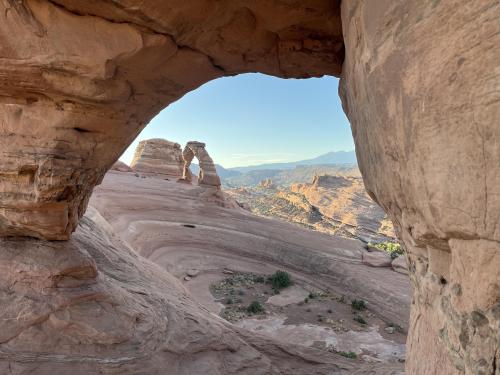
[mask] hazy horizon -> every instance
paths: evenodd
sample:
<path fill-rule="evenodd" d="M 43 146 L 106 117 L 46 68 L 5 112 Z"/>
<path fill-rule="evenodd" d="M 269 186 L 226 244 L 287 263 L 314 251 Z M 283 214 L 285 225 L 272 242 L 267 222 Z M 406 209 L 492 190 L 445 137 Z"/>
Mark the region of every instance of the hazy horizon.
<path fill-rule="evenodd" d="M 206 142 L 208 151 L 216 163 L 228 168 L 274 163 L 286 163 L 310 159 L 334 151 L 354 151 L 354 144 L 349 124 L 343 112 L 338 94 L 338 79 L 331 77 L 314 78 L 301 80 L 295 79 L 282 79 L 260 74 L 246 74 L 233 77 L 221 78 L 210 82 L 191 92 L 159 113 L 141 133 L 119 159 L 130 165 L 136 147 L 139 141 L 152 138 L 162 138 L 179 143 L 183 146 L 190 140 Z"/>

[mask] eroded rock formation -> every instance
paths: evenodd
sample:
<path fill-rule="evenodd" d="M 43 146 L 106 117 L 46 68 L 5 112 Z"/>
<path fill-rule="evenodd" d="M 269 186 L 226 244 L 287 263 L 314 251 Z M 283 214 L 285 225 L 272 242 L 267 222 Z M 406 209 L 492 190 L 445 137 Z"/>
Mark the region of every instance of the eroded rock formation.
<path fill-rule="evenodd" d="M 340 73 L 343 51 L 338 1 L 322 0 L 307 4 L 295 1 L 286 5 L 280 1 L 228 2 L 222 6 L 213 0 L 194 1 L 186 4 L 173 1 L 153 0 L 146 3 L 137 0 L 108 2 L 63 0 L 1 0 L 0 5 L 0 120 L 1 126 L 0 234 L 56 239 L 68 239 L 84 212 L 93 187 L 100 182 L 105 172 L 154 115 L 166 106 L 207 81 L 226 75 L 255 71 L 285 77 L 306 77 Z"/>
<path fill-rule="evenodd" d="M 357 146 L 357 157 L 369 194 L 389 213 L 408 252 L 409 270 L 414 289 L 407 367 L 407 374 L 494 374 L 500 362 L 499 338 L 500 198 L 500 126 L 500 98 L 498 64 L 500 53 L 500 2 L 493 0 L 479 0 L 465 4 L 459 0 L 390 1 L 350 0 L 338 1 L 323 0 L 291 1 L 152 1 L 0 0 L 0 236 L 29 236 L 47 239 L 68 239 L 83 215 L 92 189 L 150 119 L 161 109 L 212 78 L 252 71 L 284 77 L 308 77 L 342 73 L 341 94 Z M 59 314 L 40 314 L 35 303 L 42 290 L 31 289 L 34 298 L 7 302 L 24 306 L 25 315 L 16 316 L 16 324 L 32 317 L 66 328 L 67 337 L 52 343 L 80 361 L 87 354 L 64 344 L 74 338 L 87 339 L 86 328 L 93 332 L 107 320 L 91 317 L 92 309 L 70 311 L 63 303 Z M 43 330 L 29 337 L 17 336 L 16 325 L 4 337 L 10 358 L 25 364 L 33 357 L 59 361 L 61 356 L 49 357 L 15 344 L 20 341 L 32 348 L 45 342 Z M 124 329 L 99 336 L 102 354 L 111 342 L 120 342 Z M 47 242 L 21 241 L 14 245 L 35 262 L 38 254 L 27 251 Z M 89 318 L 85 328 L 66 324 L 68 316 Z M 207 340 L 221 331 L 203 332 Z M 219 350 L 219 360 L 238 369 L 233 361 L 221 359 Z M 91 264 L 80 278 L 90 277 Z M 78 283 L 78 276 L 67 282 Z"/>
<path fill-rule="evenodd" d="M 186 145 L 182 153 L 184 161 L 183 175 L 182 180 L 188 182 L 192 182 L 192 174 L 189 168 L 193 159 L 196 157 L 199 163 L 199 172 L 197 180 L 199 185 L 210 186 L 220 188 L 221 182 L 216 170 L 215 164 L 205 148 L 205 143 L 193 141 L 189 141 Z"/>
<path fill-rule="evenodd" d="M 116 161 L 109 170 L 113 170 L 121 172 L 133 172 L 133 169 L 123 162 L 119 161 Z"/>
<path fill-rule="evenodd" d="M 341 232 L 355 236 L 366 242 L 375 242 L 394 241 L 395 234 L 392 224 L 385 213 L 367 194 L 361 178 L 348 176 L 316 175 L 310 184 L 294 184 L 289 188 L 293 192 L 303 195 L 308 202 L 316 207 L 322 215 L 334 221 Z"/>
<path fill-rule="evenodd" d="M 131 166 L 135 171 L 141 174 L 164 177 L 180 178 L 183 172 L 183 163 L 182 152 L 180 144 L 163 139 L 150 139 L 139 142 L 132 161 Z"/>
<path fill-rule="evenodd" d="M 500 231 L 498 225 L 500 217 L 500 131 L 500 79 L 498 73 L 498 59 L 500 55 L 500 1 L 477 0 L 472 7 L 458 1 L 391 1 L 345 0 L 342 4 L 342 16 L 346 56 L 343 67 L 340 92 L 345 110 L 350 121 L 356 144 L 357 157 L 366 187 L 372 197 L 388 212 L 407 251 L 413 295 L 406 369 L 408 374 L 498 374 L 500 361 Z"/>
<path fill-rule="evenodd" d="M 271 178 L 269 178 L 262 180 L 259 184 L 259 185 L 261 188 L 270 189 L 275 189 L 276 187 Z"/>

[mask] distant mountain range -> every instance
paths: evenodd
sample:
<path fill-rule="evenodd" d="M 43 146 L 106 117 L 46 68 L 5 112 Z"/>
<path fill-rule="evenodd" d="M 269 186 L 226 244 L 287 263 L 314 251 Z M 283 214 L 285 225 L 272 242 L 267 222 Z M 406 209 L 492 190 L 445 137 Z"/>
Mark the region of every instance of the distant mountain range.
<path fill-rule="evenodd" d="M 215 164 L 217 173 L 222 180 L 233 177 L 238 176 L 242 173 L 241 172 L 231 169 L 227 169 L 222 166 L 218 164 Z M 194 175 L 198 175 L 199 171 L 199 165 L 194 163 L 193 162 L 190 166 L 190 170 Z"/>
<path fill-rule="evenodd" d="M 356 165 L 357 163 L 356 155 L 354 150 L 350 151 L 335 151 L 324 154 L 312 159 L 309 159 L 300 161 L 283 163 L 273 163 L 242 167 L 237 167 L 226 169 L 230 171 L 245 172 L 257 170 L 287 170 L 296 168 L 297 166 L 314 165 L 344 164 L 352 164 Z"/>
<path fill-rule="evenodd" d="M 321 166 L 336 166 L 335 172 L 341 166 L 346 167 L 348 171 L 352 167 L 356 167 L 357 163 L 355 151 L 334 151 L 319 156 L 315 158 L 295 162 L 277 163 L 273 163 L 242 167 L 226 168 L 216 163 L 216 169 L 219 176 L 223 181 L 228 179 L 237 178 L 231 183 L 240 183 L 243 185 L 250 185 L 258 182 L 262 179 L 276 177 L 276 175 L 283 171 L 290 171 L 295 169 L 302 174 L 307 177 L 303 182 L 310 181 L 310 173 L 322 173 L 333 172 L 326 168 L 318 168 Z M 194 175 L 198 175 L 199 171 L 199 165 L 194 163 L 189 167 Z M 311 166 L 319 166 L 313 169 L 307 168 L 307 173 L 305 173 L 306 169 L 296 167 L 309 167 Z M 303 179 L 298 179 L 294 182 L 302 182 Z"/>

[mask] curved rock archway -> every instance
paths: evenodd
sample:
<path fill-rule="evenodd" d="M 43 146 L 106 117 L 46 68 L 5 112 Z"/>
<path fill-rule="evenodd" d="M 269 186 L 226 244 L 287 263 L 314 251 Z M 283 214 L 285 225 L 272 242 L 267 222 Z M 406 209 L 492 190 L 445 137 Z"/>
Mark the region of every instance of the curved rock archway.
<path fill-rule="evenodd" d="M 479 0 L 466 5 L 457 0 L 392 2 L 363 0 L 251 1 L 149 1 L 1 0 L 0 13 L 0 235 L 59 240 L 68 240 L 85 211 L 92 189 L 127 146 L 158 111 L 209 80 L 245 72 L 260 72 L 286 78 L 302 78 L 326 75 L 341 76 L 341 98 L 352 127 L 362 174 L 369 194 L 387 211 L 407 249 L 410 273 L 414 290 L 407 366 L 408 374 L 493 374 L 500 361 L 499 315 L 500 197 L 500 95 L 498 67 L 500 52 L 500 3 L 494 0 Z"/>
<path fill-rule="evenodd" d="M 205 143 L 193 141 L 191 141 L 186 144 L 182 154 L 184 161 L 183 175 L 182 180 L 189 182 L 192 182 L 192 174 L 189 167 L 195 157 L 199 160 L 199 169 L 200 167 L 197 184 L 220 188 L 221 182 L 216 170 L 215 164 L 205 148 Z"/>

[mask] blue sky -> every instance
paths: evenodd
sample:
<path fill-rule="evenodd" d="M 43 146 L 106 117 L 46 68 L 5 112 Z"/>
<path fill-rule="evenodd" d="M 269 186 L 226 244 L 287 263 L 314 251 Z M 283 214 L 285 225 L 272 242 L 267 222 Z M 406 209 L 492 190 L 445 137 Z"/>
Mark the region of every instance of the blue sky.
<path fill-rule="evenodd" d="M 120 160 L 130 164 L 136 145 L 140 140 L 152 138 L 163 138 L 177 142 L 184 146 L 187 141 L 194 140 L 205 142 L 208 150 L 215 162 L 226 167 L 244 166 L 267 163 L 295 161 L 312 158 L 331 151 L 354 150 L 354 145 L 348 121 L 343 113 L 338 95 L 338 79 L 330 77 L 317 78 L 302 80 L 291 79 L 287 80 L 258 74 L 246 74 L 211 81 L 172 104 L 155 117 L 122 156 Z"/>

